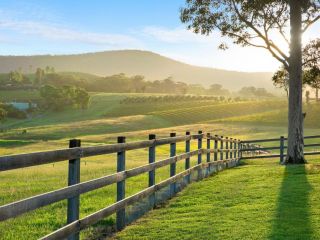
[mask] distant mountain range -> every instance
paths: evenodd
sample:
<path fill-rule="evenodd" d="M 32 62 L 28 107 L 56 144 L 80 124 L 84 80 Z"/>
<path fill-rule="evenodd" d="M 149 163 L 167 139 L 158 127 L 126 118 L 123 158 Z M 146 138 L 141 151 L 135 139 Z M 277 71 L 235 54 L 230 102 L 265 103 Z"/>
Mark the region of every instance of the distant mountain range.
<path fill-rule="evenodd" d="M 248 86 L 263 87 L 269 90 L 274 90 L 271 79 L 272 73 L 268 72 L 257 72 L 255 73 L 231 71 L 226 70 L 195 66 L 180 62 L 149 51 L 131 50 L 120 50 L 118 51 L 110 51 L 91 53 L 67 55 L 47 55 L 25 56 L 0 56 L 0 73 L 4 73 L 21 68 L 25 72 L 34 72 L 37 67 L 45 68 L 47 66 L 51 66 L 55 67 L 56 71 L 67 72 L 80 72 L 104 76 L 121 73 L 129 75 L 144 75 L 147 80 L 152 80 L 163 79 L 167 77 L 172 76 L 175 81 L 185 82 L 191 84 L 200 84 L 207 86 L 218 83 L 231 90 L 237 90 L 244 86 Z"/>

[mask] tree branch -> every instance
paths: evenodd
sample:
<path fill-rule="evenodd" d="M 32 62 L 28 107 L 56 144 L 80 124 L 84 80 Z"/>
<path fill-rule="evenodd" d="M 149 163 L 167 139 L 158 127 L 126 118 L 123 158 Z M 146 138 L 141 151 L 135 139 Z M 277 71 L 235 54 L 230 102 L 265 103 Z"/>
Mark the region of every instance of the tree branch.
<path fill-rule="evenodd" d="M 306 26 L 302 29 L 302 33 L 303 33 L 313 24 L 320 19 L 320 15 L 319 15 L 312 20 L 307 21 Z"/>
<path fill-rule="evenodd" d="M 318 57 L 314 57 L 314 58 L 309 59 L 303 62 L 302 65 L 303 66 L 307 65 L 308 63 L 317 61 L 319 58 Z"/>
<path fill-rule="evenodd" d="M 273 57 L 274 57 L 281 62 L 284 66 L 288 66 L 288 61 L 289 57 L 281 51 L 279 47 L 276 45 L 269 39 L 267 34 L 265 35 L 264 35 L 249 21 L 242 16 L 239 11 L 234 0 L 232 0 L 232 2 L 234 9 L 240 20 L 247 24 L 247 26 L 251 28 L 256 34 L 262 38 L 266 44 L 266 46 L 265 48 L 269 50 Z M 280 56 L 277 55 L 272 49 L 272 48 L 276 51 L 277 51 Z"/>

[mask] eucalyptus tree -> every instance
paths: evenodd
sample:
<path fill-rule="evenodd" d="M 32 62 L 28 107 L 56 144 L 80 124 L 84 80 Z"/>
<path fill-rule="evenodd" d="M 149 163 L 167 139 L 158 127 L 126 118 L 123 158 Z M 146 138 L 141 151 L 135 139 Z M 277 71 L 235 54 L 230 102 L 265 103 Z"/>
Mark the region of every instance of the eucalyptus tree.
<path fill-rule="evenodd" d="M 318 101 L 318 91 L 320 88 L 320 38 L 311 41 L 304 47 L 302 52 L 303 64 L 303 84 L 308 85 L 316 90 L 316 98 Z M 289 72 L 282 66 L 279 70 L 275 72 L 272 78 L 273 83 L 276 87 L 284 89 L 288 97 L 289 94 Z"/>
<path fill-rule="evenodd" d="M 287 156 L 284 163 L 305 163 L 303 148 L 304 148 L 303 131 L 302 94 L 302 48 L 301 37 L 314 23 L 320 19 L 320 0 L 186 0 L 186 5 L 181 9 L 180 18 L 183 23 L 187 24 L 187 28 L 199 34 L 208 35 L 215 30 L 220 31 L 221 35 L 225 37 L 229 37 L 234 43 L 245 47 L 250 46 L 264 49 L 270 52 L 270 54 L 282 64 L 289 73 L 288 139 Z M 288 55 L 286 48 L 282 48 L 274 38 L 275 34 L 281 37 L 283 42 L 287 44 L 290 50 Z M 219 48 L 226 49 L 227 44 L 221 44 Z M 290 33 L 287 32 L 290 26 Z"/>

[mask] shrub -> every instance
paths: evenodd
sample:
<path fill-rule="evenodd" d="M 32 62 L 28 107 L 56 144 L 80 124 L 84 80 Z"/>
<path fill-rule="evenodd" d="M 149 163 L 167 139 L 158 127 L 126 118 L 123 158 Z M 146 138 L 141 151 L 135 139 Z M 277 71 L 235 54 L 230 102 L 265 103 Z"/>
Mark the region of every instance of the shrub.
<path fill-rule="evenodd" d="M 26 112 L 23 111 L 18 109 L 19 108 L 15 108 L 13 105 L 7 104 L 1 104 L 0 107 L 0 109 L 3 109 L 6 113 L 6 115 L 5 116 L 10 118 L 23 119 L 27 118 L 27 116 Z"/>

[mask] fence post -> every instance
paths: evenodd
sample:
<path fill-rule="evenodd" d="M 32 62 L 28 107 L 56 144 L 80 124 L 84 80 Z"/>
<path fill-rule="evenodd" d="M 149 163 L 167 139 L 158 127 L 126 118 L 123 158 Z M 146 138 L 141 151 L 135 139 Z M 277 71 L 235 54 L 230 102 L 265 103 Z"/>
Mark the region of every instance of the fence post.
<path fill-rule="evenodd" d="M 174 143 L 170 143 L 170 157 L 174 157 L 176 154 L 176 142 L 172 142 Z M 174 176 L 176 173 L 176 163 L 171 163 L 170 166 L 170 177 Z M 171 184 L 170 185 L 170 197 L 171 197 L 175 194 L 176 190 L 176 182 L 175 182 Z M 176 133 L 170 133 L 170 137 L 176 137 Z"/>
<path fill-rule="evenodd" d="M 238 144 L 237 144 L 239 140 L 235 139 L 234 146 L 235 151 L 234 154 L 234 155 L 235 160 L 238 156 L 239 158 L 239 153 Z"/>
<path fill-rule="evenodd" d="M 218 151 L 217 153 L 218 147 L 218 135 L 215 135 L 214 146 L 214 151 L 215 149 L 214 154 L 214 161 L 217 161 L 218 157 Z"/>
<path fill-rule="evenodd" d="M 229 159 L 229 150 L 228 152 L 229 148 L 229 139 L 230 138 L 226 137 L 226 159 Z"/>
<path fill-rule="evenodd" d="M 122 230 L 125 226 L 125 208 L 118 211 L 117 210 L 116 217 L 116 222 L 117 230 Z M 125 151 L 122 151 L 117 153 L 117 172 L 120 172 L 125 171 Z M 120 201 L 125 198 L 125 180 L 124 180 L 117 183 L 117 201 Z M 118 144 L 125 143 L 126 138 L 123 136 L 119 136 L 117 140 Z"/>
<path fill-rule="evenodd" d="M 242 144 L 240 140 L 239 139 L 238 146 L 238 158 L 241 159 L 242 157 Z"/>
<path fill-rule="evenodd" d="M 223 136 L 221 136 L 220 143 L 220 160 L 223 160 L 223 154 L 224 156 L 223 147 Z"/>
<path fill-rule="evenodd" d="M 234 158 L 233 157 L 233 150 L 232 152 L 233 148 L 233 138 L 230 138 L 230 159 Z"/>
<path fill-rule="evenodd" d="M 197 134 L 201 134 L 200 138 L 198 138 L 198 150 L 202 149 L 202 143 L 203 135 L 202 137 L 202 132 L 201 130 L 197 132 L 199 133 Z M 201 151 L 198 155 L 198 162 L 196 163 L 201 164 L 202 162 L 202 153 Z M 202 178 L 202 169 L 201 167 L 198 171 L 198 180 Z"/>
<path fill-rule="evenodd" d="M 207 156 L 207 162 L 210 162 L 211 153 L 210 155 L 211 144 L 210 133 L 207 133 L 207 151 L 208 149 Z"/>
<path fill-rule="evenodd" d="M 211 136 L 210 133 L 207 133 L 207 152 L 206 157 L 207 155 L 206 159 L 207 157 L 206 161 L 209 162 L 210 162 L 211 155 L 210 150 L 211 152 L 211 138 L 210 140 Z M 206 176 L 209 176 L 211 167 L 210 163 L 206 169 Z"/>
<path fill-rule="evenodd" d="M 284 161 L 284 136 L 281 136 L 280 139 L 280 163 L 283 163 Z"/>
<path fill-rule="evenodd" d="M 186 153 L 190 152 L 190 141 L 188 138 L 185 143 L 185 151 Z M 187 157 L 185 160 L 185 168 L 186 170 L 190 168 L 190 157 Z M 191 176 L 189 173 L 186 177 L 187 184 L 188 183 L 192 182 L 191 181 Z M 186 133 L 186 136 L 190 136 L 190 132 L 188 130 Z"/>
<path fill-rule="evenodd" d="M 80 183 L 80 158 L 76 159 L 73 159 L 69 160 L 68 169 L 68 186 L 74 185 L 75 184 Z M 67 222 L 68 224 L 79 219 L 80 198 L 79 194 L 78 196 L 73 197 L 68 199 L 67 208 Z M 81 140 L 77 139 L 71 139 L 69 142 L 69 146 L 70 148 L 81 147 Z M 79 232 L 72 235 L 67 239 L 71 240 L 78 240 L 79 238 Z"/>
<path fill-rule="evenodd" d="M 155 144 L 150 147 L 149 148 L 149 164 L 154 163 L 155 161 L 155 153 L 156 155 L 155 148 Z M 150 172 L 149 170 L 149 185 L 148 185 L 149 187 L 154 185 L 155 183 L 155 170 L 151 170 Z M 156 135 L 154 134 L 149 134 L 149 140 L 154 140 L 156 139 Z"/>
<path fill-rule="evenodd" d="M 198 137 L 198 149 L 201 149 L 202 147 L 202 131 L 201 130 L 197 132 L 199 133 L 197 134 L 201 135 L 199 139 Z M 198 163 L 199 165 L 202 161 L 202 155 L 200 152 L 198 155 Z"/>
<path fill-rule="evenodd" d="M 154 144 L 150 147 L 149 148 L 149 164 L 151 164 L 155 162 L 156 152 L 156 145 Z M 150 187 L 154 185 L 155 185 L 155 170 L 151 170 L 150 172 L 149 170 L 149 179 L 148 186 Z M 150 195 L 149 201 L 152 207 L 154 207 L 155 203 L 155 193 L 152 193 L 154 194 Z M 149 140 L 154 140 L 156 139 L 156 135 L 154 134 L 149 134 Z"/>

